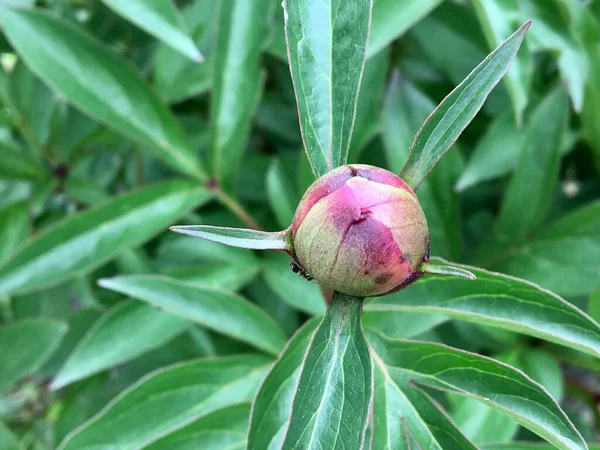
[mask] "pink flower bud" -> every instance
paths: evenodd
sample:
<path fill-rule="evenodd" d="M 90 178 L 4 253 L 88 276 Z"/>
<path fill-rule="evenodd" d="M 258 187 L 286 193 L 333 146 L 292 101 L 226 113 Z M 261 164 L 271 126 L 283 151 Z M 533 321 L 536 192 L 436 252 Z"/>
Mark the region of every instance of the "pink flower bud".
<path fill-rule="evenodd" d="M 333 170 L 319 179 L 307 190 L 296 211 L 291 227 L 295 258 L 305 271 L 325 288 L 360 297 L 383 295 L 404 286 L 419 277 L 418 266 L 429 257 L 429 231 L 427 221 L 414 192 L 402 179 L 387 170 L 367 165 L 346 165 Z"/>

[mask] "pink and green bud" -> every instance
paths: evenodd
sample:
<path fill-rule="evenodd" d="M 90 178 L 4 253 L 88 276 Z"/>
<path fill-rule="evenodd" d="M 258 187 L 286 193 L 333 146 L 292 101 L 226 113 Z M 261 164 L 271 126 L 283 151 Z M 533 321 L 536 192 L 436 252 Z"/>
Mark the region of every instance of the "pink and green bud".
<path fill-rule="evenodd" d="M 293 256 L 306 272 L 325 288 L 360 297 L 383 295 L 406 285 L 420 277 L 419 266 L 429 258 L 429 231 L 427 221 L 415 193 L 402 179 L 387 170 L 367 165 L 346 165 L 333 170 L 319 179 L 308 189 L 297 208 L 291 228 L 293 247 Z"/>

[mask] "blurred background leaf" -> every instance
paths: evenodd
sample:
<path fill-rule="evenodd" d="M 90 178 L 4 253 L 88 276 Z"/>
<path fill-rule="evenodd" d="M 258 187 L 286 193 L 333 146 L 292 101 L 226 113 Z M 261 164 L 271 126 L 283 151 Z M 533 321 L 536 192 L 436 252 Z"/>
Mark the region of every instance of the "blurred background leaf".
<path fill-rule="evenodd" d="M 453 388 L 485 397 L 475 386 L 459 386 L 492 358 L 521 370 L 513 373 L 551 410 L 558 403 L 592 449 L 600 439 L 599 395 L 600 221 L 600 1 L 558 0 L 374 0 L 369 44 L 366 40 L 369 0 L 359 0 L 360 14 L 341 1 L 336 26 L 330 27 L 328 7 L 301 10 L 299 0 L 288 0 L 288 31 L 313 33 L 299 45 L 316 53 L 293 52 L 290 72 L 284 31 L 285 14 L 280 0 L 183 0 L 126 2 L 81 0 L 0 0 L 0 367 L 0 449 L 152 448 L 261 448 L 281 441 L 306 349 L 332 295 L 290 271 L 288 254 L 238 249 L 169 232 L 171 225 L 206 225 L 274 231 L 288 228 L 299 200 L 315 177 L 303 148 L 300 117 L 309 154 L 330 141 L 338 162 L 365 163 L 401 172 L 419 128 L 436 106 L 496 47 L 529 18 L 533 22 L 508 73 L 491 92 L 482 108 L 417 191 L 431 228 L 431 255 L 478 266 L 476 281 L 426 277 L 403 291 L 365 301 L 363 323 L 373 344 L 381 344 L 374 358 L 374 448 L 422 448 L 549 449 L 528 427 L 536 420 L 512 403 L 513 418 L 477 399 L 436 391 L 410 381 L 416 377 L 438 387 L 454 371 Z M 541 432 L 556 443 L 568 436 L 578 442 L 568 421 L 555 415 L 554 429 Z M 291 73 L 312 103 L 311 115 L 299 114 Z M 423 364 L 410 366 L 405 358 L 422 350 Z M 450 372 L 424 375 L 427 361 Z M 307 134 L 309 119 L 320 119 L 319 134 Z M 336 52 L 352 41 L 364 43 L 347 52 Z"/>

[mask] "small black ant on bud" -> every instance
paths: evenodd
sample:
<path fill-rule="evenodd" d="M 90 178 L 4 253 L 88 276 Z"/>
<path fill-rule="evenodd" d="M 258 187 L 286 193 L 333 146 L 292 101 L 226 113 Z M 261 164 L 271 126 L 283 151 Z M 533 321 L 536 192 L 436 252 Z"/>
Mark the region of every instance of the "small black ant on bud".
<path fill-rule="evenodd" d="M 293 261 L 291 261 L 289 266 L 291 271 L 299 275 L 308 281 L 312 281 L 313 277 L 304 270 L 297 262 Z"/>

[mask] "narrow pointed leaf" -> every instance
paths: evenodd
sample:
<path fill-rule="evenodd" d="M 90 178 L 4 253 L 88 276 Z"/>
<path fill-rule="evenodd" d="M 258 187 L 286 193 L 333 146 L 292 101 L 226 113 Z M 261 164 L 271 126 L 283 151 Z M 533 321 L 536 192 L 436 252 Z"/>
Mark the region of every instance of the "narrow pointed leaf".
<path fill-rule="evenodd" d="M 185 319 L 172 315 L 138 302 L 120 303 L 103 314 L 93 325 L 72 352 L 51 383 L 51 389 L 59 389 L 67 385 L 95 374 L 122 364 L 159 347 L 183 332 L 190 324 Z M 127 339 L 122 338 L 127 335 Z"/>
<path fill-rule="evenodd" d="M 506 245 L 521 241 L 538 226 L 545 216 L 554 198 L 554 189 L 558 181 L 560 160 L 559 155 L 560 145 L 567 127 L 568 113 L 568 99 L 566 94 L 561 88 L 554 91 L 544 99 L 536 109 L 531 118 L 515 172 L 506 192 L 500 214 L 496 224 L 495 234 L 498 240 Z"/>
<path fill-rule="evenodd" d="M 402 450 L 411 450 L 415 448 L 410 441 L 416 441 L 417 448 L 439 450 L 454 448 L 468 450 L 475 450 L 474 445 L 465 438 L 460 431 L 438 407 L 422 392 L 408 382 L 402 382 L 392 378 L 385 364 L 375 357 L 375 377 L 374 422 L 372 448 L 377 449 Z"/>
<path fill-rule="evenodd" d="M 299 380 L 292 404 L 289 421 L 282 449 L 305 449 L 332 448 L 359 449 L 364 447 L 371 419 L 373 395 L 373 370 L 369 347 L 365 339 L 361 324 L 362 299 L 334 293 L 331 306 L 313 335 L 305 355 Z"/>
<path fill-rule="evenodd" d="M 427 276 L 409 288 L 384 297 L 369 299 L 365 306 L 365 316 L 372 314 L 376 317 L 365 317 L 365 323 L 371 331 L 385 329 L 393 333 L 394 329 L 391 325 L 397 317 L 407 312 L 425 312 L 436 313 L 459 319 L 522 333 L 551 341 L 599 357 L 600 353 L 600 326 L 587 315 L 555 294 L 527 281 L 469 266 L 459 266 L 475 274 L 477 279 L 472 281 L 453 277 Z"/>
<path fill-rule="evenodd" d="M 187 30 L 184 21 L 172 0 L 129 0 L 125 2 L 118 0 L 102 0 L 106 5 L 117 13 L 168 45 L 175 50 L 193 60 L 199 62 L 203 60 L 203 58 Z"/>
<path fill-rule="evenodd" d="M 0 392 L 23 377 L 32 374 L 49 358 L 58 347 L 68 327 L 63 323 L 53 319 L 38 318 L 21 321 L 7 326 L 0 326 L 0 368 Z"/>
<path fill-rule="evenodd" d="M 247 450 L 260 450 L 268 448 L 281 448 L 289 420 L 289 415 L 300 376 L 304 356 L 312 338 L 314 332 L 319 323 L 319 319 L 313 318 L 304 325 L 290 340 L 280 355 L 262 384 L 253 404 L 252 408 L 248 438 Z"/>
<path fill-rule="evenodd" d="M 289 249 L 289 244 L 288 231 L 284 230 L 279 232 L 267 232 L 255 230 L 203 225 L 192 225 L 188 226 L 171 226 L 170 230 L 183 234 L 211 241 L 225 244 L 230 246 L 251 249 L 273 249 L 284 250 Z"/>
<path fill-rule="evenodd" d="M 369 335 L 369 339 L 374 351 L 386 365 L 390 377 L 399 384 L 409 382 L 475 398 L 503 412 L 560 449 L 586 449 L 587 445 L 572 423 L 544 388 L 516 369 L 492 359 L 441 345 L 420 342 L 391 340 L 387 338 L 379 338 Z"/>
<path fill-rule="evenodd" d="M 415 138 L 408 159 L 401 173 L 401 177 L 414 189 L 418 188 L 438 161 L 455 142 L 483 105 L 484 101 L 506 72 L 519 49 L 530 22 L 526 22 L 511 36 L 497 48 L 466 77 L 464 81 L 451 92 L 428 118 Z"/>
<path fill-rule="evenodd" d="M 285 27 L 289 61 L 297 100 L 304 146 L 314 174 L 318 177 L 346 162 L 353 128 L 359 90 L 364 66 L 371 19 L 372 0 L 337 0 L 324 2 L 317 0 L 284 0 Z"/>
<path fill-rule="evenodd" d="M 471 280 L 475 280 L 476 276 L 471 272 L 462 268 L 449 265 L 442 265 L 427 263 L 423 263 L 419 266 L 419 270 L 428 274 L 434 274 L 441 275 L 454 276 Z"/>
<path fill-rule="evenodd" d="M 99 413 L 83 425 L 67 436 L 57 449 L 64 450 L 79 450 L 87 448 L 118 448 L 122 450 L 132 450 L 141 448 L 207 415 L 236 404 L 249 402 L 254 396 L 271 363 L 271 359 L 258 355 L 246 355 L 232 357 L 204 359 L 171 366 L 154 372 L 146 376 L 120 394 Z"/>
<path fill-rule="evenodd" d="M 462 163 L 459 152 L 451 152 L 441 160 L 420 187 L 419 199 L 429 223 L 431 246 L 436 251 L 436 255 L 451 259 L 458 259 L 461 253 L 462 235 L 458 205 L 458 198 L 453 188 L 461 173 Z M 384 98 L 382 114 L 382 138 L 389 170 L 398 173 L 407 159 L 412 142 L 421 125 L 435 108 L 434 102 L 398 71 L 394 70 Z"/>
<path fill-rule="evenodd" d="M 210 138 L 210 154 L 212 174 L 225 186 L 226 190 L 232 190 L 247 143 L 250 127 L 250 122 L 262 93 L 263 78 L 260 65 L 260 56 L 263 43 L 268 35 L 268 23 L 273 3 L 268 0 L 219 0 L 218 13 L 218 26 L 214 56 L 214 62 L 212 86 Z"/>
<path fill-rule="evenodd" d="M 0 266 L 0 294 L 20 294 L 36 291 L 88 272 L 108 261 L 122 250 L 139 245 L 167 227 L 175 220 L 193 208 L 207 201 L 211 195 L 206 189 L 195 182 L 171 181 L 137 190 L 115 198 L 95 208 L 72 216 L 31 238 Z"/>
<path fill-rule="evenodd" d="M 215 288 L 209 288 L 164 277 L 149 275 L 132 275 L 100 280 L 99 284 L 104 287 L 144 301 L 170 313 L 201 324 L 208 328 L 254 346 L 276 356 L 286 343 L 286 336 L 276 322 L 265 312 L 236 294 Z"/>
<path fill-rule="evenodd" d="M 152 90 L 147 85 L 137 72 L 96 41 L 72 24 L 40 10 L 11 9 L 0 5 L 0 24 L 7 38 L 32 71 L 55 91 L 65 97 L 80 110 L 127 137 L 154 151 L 156 155 L 181 172 L 200 178 L 204 178 L 204 173 L 191 145 L 180 124 Z"/>

